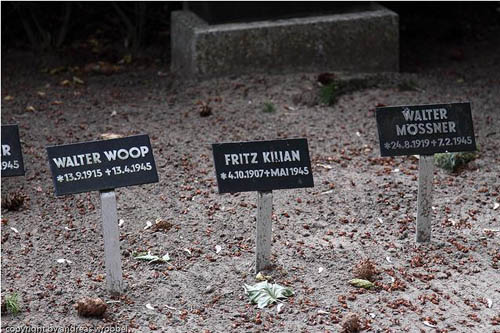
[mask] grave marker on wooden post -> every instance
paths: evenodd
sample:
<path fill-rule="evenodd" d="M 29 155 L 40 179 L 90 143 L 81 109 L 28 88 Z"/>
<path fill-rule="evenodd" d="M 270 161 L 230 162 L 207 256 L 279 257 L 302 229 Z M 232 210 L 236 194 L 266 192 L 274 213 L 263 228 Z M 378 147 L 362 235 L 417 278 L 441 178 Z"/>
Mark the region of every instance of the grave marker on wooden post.
<path fill-rule="evenodd" d="M 429 242 L 431 238 L 432 192 L 433 183 L 434 153 L 470 151 L 476 151 L 476 146 L 472 120 L 470 103 L 453 103 L 445 104 L 380 107 L 376 109 L 376 114 L 381 156 L 419 155 L 419 169 L 417 207 L 416 242 Z"/>
<path fill-rule="evenodd" d="M 18 126 L 16 125 L 1 125 L 1 177 L 21 176 L 25 174 L 24 165 L 21 146 L 20 142 Z"/>
<path fill-rule="evenodd" d="M 154 158 L 149 138 L 146 134 L 123 138 L 47 147 L 47 152 L 55 190 L 57 196 L 99 190 L 100 194 L 105 256 L 106 280 L 108 290 L 113 294 L 123 293 L 124 289 L 119 241 L 119 234 L 115 188 L 150 183 L 159 182 Z"/>
<path fill-rule="evenodd" d="M 314 186 L 307 139 L 289 139 L 283 140 L 223 143 L 212 145 L 217 182 L 220 194 L 250 191 L 257 191 L 256 253 L 256 272 L 262 271 L 271 265 L 272 221 L 272 190 L 310 187 Z"/>

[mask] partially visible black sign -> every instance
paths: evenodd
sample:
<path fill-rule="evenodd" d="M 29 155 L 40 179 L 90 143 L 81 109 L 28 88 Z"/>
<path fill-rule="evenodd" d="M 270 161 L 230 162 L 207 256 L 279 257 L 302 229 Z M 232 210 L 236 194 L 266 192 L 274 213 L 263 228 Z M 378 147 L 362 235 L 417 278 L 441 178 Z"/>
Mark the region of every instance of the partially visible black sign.
<path fill-rule="evenodd" d="M 314 186 L 307 140 L 303 139 L 226 143 L 212 144 L 217 181 L 220 193 L 251 191 L 268 191 L 276 189 L 286 189 L 308 187 Z"/>
<path fill-rule="evenodd" d="M 146 134 L 124 138 L 47 147 L 48 157 L 56 194 L 58 196 L 67 194 L 110 189 L 127 186 L 158 182 L 158 177 L 154 157 L 149 138 Z"/>
<path fill-rule="evenodd" d="M 1 127 L 1 177 L 20 176 L 25 174 L 23 159 L 19 136 L 18 125 L 5 125 Z"/>
<path fill-rule="evenodd" d="M 380 146 L 381 156 L 414 155 L 430 155 L 436 153 L 466 151 L 476 151 L 476 146 L 473 128 L 470 103 L 454 103 L 452 104 L 418 105 L 408 106 L 381 107 L 376 109 L 376 115 Z"/>

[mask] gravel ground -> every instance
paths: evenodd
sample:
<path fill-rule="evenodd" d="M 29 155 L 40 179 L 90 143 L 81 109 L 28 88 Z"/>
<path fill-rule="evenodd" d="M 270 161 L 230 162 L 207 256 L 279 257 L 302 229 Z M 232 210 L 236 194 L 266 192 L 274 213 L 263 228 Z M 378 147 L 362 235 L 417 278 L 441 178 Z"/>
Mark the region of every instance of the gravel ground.
<path fill-rule="evenodd" d="M 20 297 L 21 311 L 17 316 L 2 313 L 2 330 L 8 327 L 75 325 L 93 327 L 127 326 L 130 332 L 164 331 L 169 332 L 341 332 L 343 321 L 351 311 L 359 316 L 362 328 L 368 332 L 500 332 L 500 288 L 498 283 L 500 259 L 500 222 L 494 204 L 500 202 L 500 116 L 500 43 L 471 44 L 461 59 L 432 62 L 417 72 L 368 77 L 372 87 L 342 95 L 333 107 L 318 103 L 317 73 L 278 75 L 257 75 L 202 81 L 183 81 L 161 66 L 136 67 L 132 64 L 111 75 L 62 72 L 54 75 L 39 72 L 39 62 L 28 55 L 9 53 L 2 56 L 2 124 L 19 123 L 27 176 L 2 179 L 2 199 L 7 193 L 22 192 L 28 200 L 20 211 L 2 210 L 2 298 L 16 291 Z M 315 182 L 315 188 L 274 191 L 273 216 L 272 281 L 292 288 L 295 293 L 278 311 L 276 305 L 259 311 L 244 295 L 243 284 L 254 284 L 256 193 L 217 194 L 210 143 L 299 137 L 308 138 Z M 112 297 L 106 292 L 99 196 L 97 192 L 55 197 L 45 152 L 45 146 L 98 139 L 109 132 L 126 136 L 145 133 L 150 135 L 160 178 L 160 183 L 117 189 L 121 247 L 124 277 L 129 288 L 122 297 Z M 430 244 L 416 244 L 414 240 L 418 166 L 416 157 L 380 158 L 374 110 L 379 105 L 443 103 L 471 101 L 476 139 L 481 149 L 480 157 L 456 175 L 437 168 L 434 173 L 433 232 Z M 347 282 L 354 277 L 353 268 L 364 259 L 372 259 L 378 272 L 373 290 L 356 289 Z M 110 302 L 104 318 L 94 319 L 80 318 L 72 305 L 86 295 Z M 170 263 L 152 265 L 135 260 L 134 252 L 170 253 Z M 170 230 L 145 229 L 146 222 L 159 219 L 172 223 Z M 200 118 L 200 102 L 209 103 L 213 115 Z M 263 113 L 264 103 L 270 101 L 276 106 L 276 112 Z M 60 84 L 76 75 L 85 83 Z M 58 264 L 60 258 L 69 259 L 72 264 Z"/>

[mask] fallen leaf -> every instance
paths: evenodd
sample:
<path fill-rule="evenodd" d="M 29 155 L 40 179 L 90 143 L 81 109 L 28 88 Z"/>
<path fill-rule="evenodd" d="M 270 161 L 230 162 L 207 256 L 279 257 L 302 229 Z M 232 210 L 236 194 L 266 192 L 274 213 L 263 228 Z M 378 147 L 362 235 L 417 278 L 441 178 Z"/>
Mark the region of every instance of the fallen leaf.
<path fill-rule="evenodd" d="M 319 163 L 315 165 L 326 169 L 330 169 L 334 168 L 330 165 L 320 164 Z"/>
<path fill-rule="evenodd" d="M 153 263 L 165 263 L 169 261 L 170 259 L 169 254 L 167 253 L 163 256 L 160 258 L 159 256 L 153 255 L 148 251 L 147 253 L 140 254 L 135 257 L 135 259 L 140 260 L 148 261 L 152 264 Z"/>
<path fill-rule="evenodd" d="M 271 276 L 262 274 L 260 271 L 256 276 L 256 280 L 261 281 L 266 281 L 271 279 Z"/>
<path fill-rule="evenodd" d="M 78 84 L 83 85 L 85 82 L 76 76 L 73 76 L 73 82 Z"/>
<path fill-rule="evenodd" d="M 324 195 L 329 194 L 334 192 L 334 190 L 327 190 L 329 191 L 322 192 L 319 194 Z"/>
<path fill-rule="evenodd" d="M 130 54 L 126 55 L 117 63 L 121 64 L 125 63 L 126 64 L 130 64 L 132 61 L 132 55 Z"/>
<path fill-rule="evenodd" d="M 349 281 L 350 284 L 356 287 L 367 289 L 374 287 L 374 284 L 371 282 L 367 280 L 361 279 L 353 279 Z"/>
<path fill-rule="evenodd" d="M 73 262 L 71 261 L 66 259 L 60 258 L 62 259 L 57 259 L 56 261 L 61 264 L 68 263 L 66 264 L 70 264 Z"/>
<path fill-rule="evenodd" d="M 431 323 L 427 321 L 423 321 L 423 324 L 429 327 L 433 328 L 437 328 L 437 326 L 432 324 Z"/>
<path fill-rule="evenodd" d="M 37 110 L 32 106 L 27 106 L 25 109 L 25 111 L 30 112 L 34 112 Z"/>
<path fill-rule="evenodd" d="M 154 225 L 153 226 L 152 230 L 156 232 L 159 231 L 168 232 L 173 226 L 173 224 L 166 220 L 160 219 L 162 218 L 157 218 Z"/>
<path fill-rule="evenodd" d="M 49 74 L 53 75 L 57 74 L 66 70 L 66 67 L 62 66 L 61 67 L 57 67 L 50 70 L 49 73 Z"/>
<path fill-rule="evenodd" d="M 106 140 L 113 139 L 122 138 L 123 136 L 119 134 L 107 132 L 108 133 L 103 133 L 99 136 L 103 139 Z"/>

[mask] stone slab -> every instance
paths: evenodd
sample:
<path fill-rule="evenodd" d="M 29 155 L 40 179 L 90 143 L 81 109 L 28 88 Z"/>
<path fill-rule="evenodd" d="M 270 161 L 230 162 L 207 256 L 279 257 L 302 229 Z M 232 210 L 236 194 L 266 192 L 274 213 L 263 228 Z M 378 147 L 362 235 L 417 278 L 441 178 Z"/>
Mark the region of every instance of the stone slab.
<path fill-rule="evenodd" d="M 171 66 L 173 71 L 187 78 L 206 78 L 255 73 L 284 73 L 318 71 L 381 72 L 397 72 L 399 68 L 399 24 L 398 15 L 382 6 L 374 3 L 367 6 L 365 10 L 359 12 L 278 20 L 210 25 L 195 14 L 187 10 L 172 12 L 171 46 L 172 54 Z"/>

